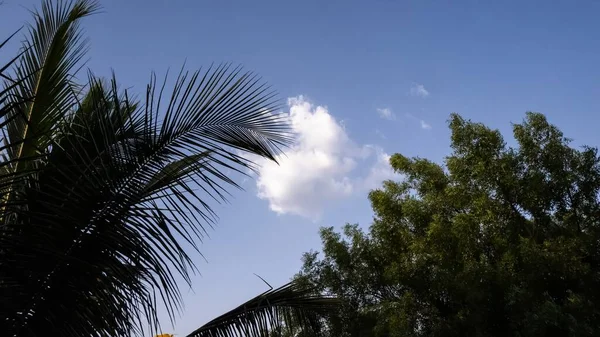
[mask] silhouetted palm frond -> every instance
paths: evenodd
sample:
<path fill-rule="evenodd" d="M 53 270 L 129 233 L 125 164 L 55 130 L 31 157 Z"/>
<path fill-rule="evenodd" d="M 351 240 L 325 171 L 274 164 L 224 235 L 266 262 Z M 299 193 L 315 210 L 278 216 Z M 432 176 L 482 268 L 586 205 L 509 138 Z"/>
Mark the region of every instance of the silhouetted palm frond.
<path fill-rule="evenodd" d="M 153 76 L 143 101 L 132 100 L 126 91 L 119 91 L 115 77 L 106 82 L 89 75 L 84 91 L 73 77 L 85 52 L 85 44 L 78 27 L 79 20 L 98 9 L 94 1 L 79 0 L 54 4 L 47 0 L 34 15 L 35 23 L 30 29 L 22 54 L 14 63 L 15 80 L 5 80 L 3 130 L 6 135 L 0 167 L 0 298 L 1 332 L 13 336 L 123 336 L 138 332 L 148 323 L 157 328 L 156 307 L 163 301 L 171 315 L 180 308 L 181 299 L 176 280 L 179 274 L 187 282 L 194 266 L 188 247 L 195 250 L 206 229 L 215 219 L 208 199 L 223 200 L 227 193 L 227 186 L 238 186 L 224 170 L 244 172 L 253 165 L 245 153 L 273 159 L 291 139 L 285 118 L 276 112 L 273 93 L 253 74 L 225 65 L 191 73 L 181 71 L 168 95 Z"/>
<path fill-rule="evenodd" d="M 212 320 L 188 335 L 187 337 L 241 337 L 245 336 L 260 337 L 269 337 L 273 331 L 293 325 L 296 329 L 304 331 L 304 335 L 318 336 L 321 332 L 323 316 L 334 312 L 338 307 L 338 301 L 334 298 L 318 295 L 313 289 L 303 286 L 298 282 L 294 281 L 279 288 L 268 291 L 250 300 L 236 308 Z"/>

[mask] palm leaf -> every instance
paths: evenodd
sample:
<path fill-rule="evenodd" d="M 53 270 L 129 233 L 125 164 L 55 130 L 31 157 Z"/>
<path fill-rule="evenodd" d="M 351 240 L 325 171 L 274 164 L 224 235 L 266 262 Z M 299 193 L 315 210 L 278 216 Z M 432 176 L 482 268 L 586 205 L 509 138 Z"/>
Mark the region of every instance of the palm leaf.
<path fill-rule="evenodd" d="M 143 102 L 132 99 L 127 92 L 120 91 L 114 77 L 108 82 L 97 79 L 90 73 L 82 97 L 73 76 L 86 47 L 78 29 L 78 20 L 96 10 L 95 2 L 82 0 L 54 5 L 46 0 L 40 13 L 34 13 L 35 23 L 32 27 L 15 72 L 16 80 L 6 84 L 9 99 L 3 105 L 8 111 L 3 118 L 7 144 L 3 147 L 4 159 L 0 165 L 1 220 L 0 239 L 0 330 L 10 336 L 122 336 L 139 333 L 148 322 L 155 331 L 159 328 L 155 310 L 163 303 L 172 319 L 182 305 L 177 280 L 180 275 L 187 283 L 195 269 L 190 249 L 198 250 L 197 244 L 217 218 L 209 203 L 224 201 L 229 187 L 239 187 L 224 170 L 233 170 L 244 174 L 254 167 L 247 154 L 273 159 L 291 139 L 285 116 L 275 112 L 278 106 L 270 89 L 253 74 L 225 65 L 191 73 L 180 71 L 169 94 L 165 94 L 166 83 L 159 85 L 153 75 Z"/>
<path fill-rule="evenodd" d="M 0 68 L 0 77 L 4 80 L 6 84 L 4 88 L 0 89 L 0 129 L 2 133 L 2 145 L 0 145 L 0 177 L 0 196 L 3 196 L 7 186 L 9 186 L 14 183 L 19 175 L 12 171 L 11 166 L 15 161 L 10 159 L 10 150 L 14 145 L 10 144 L 6 130 L 6 126 L 14 120 L 14 117 L 7 117 L 15 106 L 27 103 L 31 101 L 32 97 L 23 97 L 19 96 L 15 97 L 12 93 L 14 89 L 30 78 L 33 74 L 27 74 L 18 78 L 12 78 L 7 72 L 22 56 L 28 50 L 23 50 L 1 67 Z M 19 32 L 17 31 L 0 43 L 0 50 Z"/>
<path fill-rule="evenodd" d="M 324 316 L 335 312 L 338 308 L 338 301 L 334 298 L 318 295 L 313 289 L 305 287 L 294 281 L 276 289 L 272 289 L 252 299 L 232 310 L 216 318 L 191 333 L 186 337 L 236 337 L 249 336 L 256 337 L 269 336 L 270 332 L 286 327 L 292 327 L 318 337 L 321 332 L 322 323 L 320 321 Z"/>
<path fill-rule="evenodd" d="M 9 122 L 6 129 L 9 145 L 6 152 L 14 162 L 14 171 L 18 172 L 27 169 L 32 163 L 31 158 L 37 154 L 44 153 L 51 142 L 52 129 L 56 124 L 71 108 L 75 102 L 73 77 L 86 51 L 87 44 L 80 33 L 79 20 L 95 12 L 98 8 L 97 4 L 92 0 L 60 1 L 57 6 L 48 0 L 42 2 L 41 10 L 32 12 L 35 24 L 28 26 L 28 35 L 23 45 L 22 52 L 14 69 L 15 77 L 21 79 L 17 85 L 7 80 L 5 87 L 10 91 L 7 115 Z"/>
<path fill-rule="evenodd" d="M 290 140 L 283 117 L 273 112 L 272 94 L 251 75 L 223 65 L 205 72 L 181 73 L 166 105 L 159 104 L 164 94 L 156 94 L 155 80 L 149 86 L 145 104 L 130 100 L 127 94 L 118 92 L 115 78 L 109 87 L 93 77 L 89 78 L 88 92 L 74 111 L 65 115 L 55 128 L 51 150 L 43 159 L 44 166 L 31 176 L 18 200 L 28 206 L 14 211 L 17 222 L 6 224 L 0 240 L 4 255 L 0 270 L 5 287 L 1 296 L 8 304 L 1 310 L 10 323 L 6 330 L 17 334 L 75 336 L 110 336 L 141 332 L 141 325 L 148 323 L 157 330 L 156 307 L 162 301 L 171 316 L 180 309 L 181 298 L 176 280 L 177 273 L 188 283 L 195 266 L 183 241 L 195 249 L 204 232 L 216 219 L 206 198 L 223 200 L 227 193 L 226 185 L 237 186 L 223 171 L 228 168 L 244 173 L 252 164 L 239 151 L 274 159 L 278 150 Z"/>

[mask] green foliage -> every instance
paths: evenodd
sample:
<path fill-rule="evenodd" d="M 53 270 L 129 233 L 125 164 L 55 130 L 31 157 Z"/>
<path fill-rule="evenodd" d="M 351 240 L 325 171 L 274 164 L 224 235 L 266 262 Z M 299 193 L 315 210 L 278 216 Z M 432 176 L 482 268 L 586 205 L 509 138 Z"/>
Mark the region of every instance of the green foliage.
<path fill-rule="evenodd" d="M 569 146 L 569 140 L 541 114 L 528 113 L 523 123 L 514 125 L 513 131 L 518 147 L 508 147 L 499 132 L 452 114 L 450 120 L 452 152 L 442 165 L 420 158 L 408 158 L 397 153 L 389 159 L 392 167 L 405 178 L 400 181 L 386 181 L 382 187 L 368 194 L 376 217 L 367 233 L 356 225 L 347 225 L 340 234 L 332 228 L 322 228 L 323 256 L 315 252 L 305 254 L 303 267 L 298 279 L 320 286 L 322 291 L 339 296 L 344 302 L 341 318 L 328 320 L 331 336 L 593 336 L 600 334 L 600 159 L 596 148 L 586 147 L 576 149 Z"/>

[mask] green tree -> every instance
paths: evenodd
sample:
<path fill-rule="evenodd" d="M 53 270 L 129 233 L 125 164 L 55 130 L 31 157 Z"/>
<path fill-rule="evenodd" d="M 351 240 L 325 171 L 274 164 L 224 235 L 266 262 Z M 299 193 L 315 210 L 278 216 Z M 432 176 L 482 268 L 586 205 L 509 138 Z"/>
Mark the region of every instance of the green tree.
<path fill-rule="evenodd" d="M 343 301 L 343 314 L 327 322 L 333 336 L 596 336 L 600 334 L 600 169 L 598 151 L 593 147 L 573 148 L 567 138 L 541 114 L 527 113 L 524 123 L 512 125 L 516 146 L 507 146 L 500 132 L 453 114 L 449 120 L 452 152 L 441 165 L 423 158 L 408 158 L 400 154 L 391 156 L 390 164 L 403 178 L 399 181 L 385 181 L 382 187 L 368 194 L 376 217 L 367 233 L 356 225 L 346 225 L 340 234 L 331 227 L 321 229 L 322 255 L 313 251 L 304 255 L 304 264 L 298 279 L 320 286 L 321 291 L 339 296 Z"/>
<path fill-rule="evenodd" d="M 243 173 L 254 167 L 247 154 L 273 159 L 291 139 L 287 123 L 281 114 L 275 113 L 277 105 L 272 92 L 254 75 L 226 65 L 191 73 L 182 70 L 169 93 L 154 75 L 141 100 L 133 99 L 128 92 L 120 89 L 114 76 L 108 80 L 99 79 L 90 72 L 84 77 L 78 73 L 88 46 L 79 26 L 81 19 L 96 12 L 99 7 L 93 0 L 44 1 L 39 11 L 33 12 L 33 22 L 27 29 L 21 52 L 0 70 L 4 86 L 0 93 L 0 128 L 4 137 L 0 152 L 0 330 L 4 336 L 126 336 L 140 333 L 149 323 L 152 330 L 159 331 L 156 308 L 163 303 L 172 317 L 181 307 L 181 297 L 176 279 L 181 276 L 188 284 L 195 267 L 191 253 L 215 218 L 208 199 L 223 200 L 229 186 L 238 186 L 223 170 Z M 269 326 L 292 317 L 300 326 L 309 326 L 313 316 L 333 306 L 334 300 L 313 295 L 295 282 L 264 294 L 197 330 L 190 336 L 264 336 Z"/>

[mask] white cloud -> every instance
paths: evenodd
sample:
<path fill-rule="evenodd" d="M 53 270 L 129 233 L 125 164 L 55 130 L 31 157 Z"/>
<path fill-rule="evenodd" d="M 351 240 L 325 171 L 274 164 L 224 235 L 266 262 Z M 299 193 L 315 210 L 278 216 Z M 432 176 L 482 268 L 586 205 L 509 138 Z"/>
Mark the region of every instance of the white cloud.
<path fill-rule="evenodd" d="M 393 120 L 397 119 L 396 118 L 395 114 L 388 108 L 378 108 L 377 111 L 379 115 L 382 119 Z"/>
<path fill-rule="evenodd" d="M 410 93 L 412 96 L 416 96 L 424 98 L 430 95 L 429 91 L 425 89 L 424 85 L 415 83 L 415 84 L 412 85 L 410 89 Z"/>
<path fill-rule="evenodd" d="M 376 149 L 377 156 L 377 160 L 375 164 L 371 167 L 367 176 L 363 181 L 363 189 L 369 190 L 380 187 L 382 182 L 389 179 L 398 179 L 399 175 L 393 172 L 393 170 L 389 164 L 390 156 L 379 149 Z"/>
<path fill-rule="evenodd" d="M 387 139 L 387 138 L 383 132 L 378 129 L 376 129 L 375 132 L 375 134 L 381 138 L 382 139 Z"/>
<path fill-rule="evenodd" d="M 429 130 L 432 128 L 430 124 L 428 124 L 425 120 L 421 119 L 420 119 L 409 113 L 406 113 L 405 116 L 415 121 L 418 121 L 419 123 L 421 128 L 425 130 Z"/>
<path fill-rule="evenodd" d="M 377 186 L 384 180 L 395 176 L 387 162 L 389 156 L 378 147 L 369 145 L 359 146 L 352 141 L 345 130 L 324 106 L 316 106 L 307 101 L 303 96 L 288 99 L 290 123 L 297 136 L 297 142 L 283 154 L 277 157 L 279 164 L 260 158 L 256 161 L 259 166 L 259 175 L 257 179 L 258 197 L 268 201 L 270 209 L 280 214 L 294 214 L 318 220 L 329 203 L 336 201 Z M 366 167 L 368 172 L 362 175 L 357 172 Z"/>

